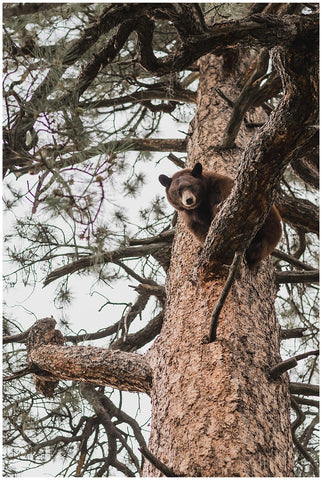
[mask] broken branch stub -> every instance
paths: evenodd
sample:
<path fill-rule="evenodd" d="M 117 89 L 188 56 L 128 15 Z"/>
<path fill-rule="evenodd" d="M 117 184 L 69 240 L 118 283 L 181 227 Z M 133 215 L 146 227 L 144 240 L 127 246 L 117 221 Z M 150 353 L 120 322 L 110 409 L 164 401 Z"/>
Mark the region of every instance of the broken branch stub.
<path fill-rule="evenodd" d="M 139 354 L 88 346 L 64 346 L 62 333 L 54 329 L 56 322 L 53 318 L 46 318 L 38 321 L 31 327 L 27 342 L 27 357 L 28 363 L 38 370 L 35 376 L 36 389 L 45 396 L 52 397 L 59 380 L 70 380 L 91 383 L 97 385 L 102 385 L 133 392 L 143 392 L 149 394 L 151 388 L 152 378 L 150 367 L 144 357 Z"/>

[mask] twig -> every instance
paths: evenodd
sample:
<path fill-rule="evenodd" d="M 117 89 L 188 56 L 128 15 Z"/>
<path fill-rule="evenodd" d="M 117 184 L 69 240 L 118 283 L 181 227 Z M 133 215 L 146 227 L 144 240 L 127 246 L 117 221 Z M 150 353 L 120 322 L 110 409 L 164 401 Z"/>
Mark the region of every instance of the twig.
<path fill-rule="evenodd" d="M 222 91 L 219 87 L 215 89 L 215 90 L 220 97 L 231 107 L 233 108 L 234 106 L 234 102 L 227 97 Z"/>
<path fill-rule="evenodd" d="M 17 371 L 11 375 L 4 377 L 3 376 L 3 381 L 8 381 L 19 378 L 28 374 L 33 373 L 35 373 L 40 370 L 35 365 L 31 365 Z"/>
<path fill-rule="evenodd" d="M 154 243 L 163 242 L 167 242 L 171 243 L 174 237 L 175 231 L 174 227 L 173 229 L 166 230 L 155 236 L 142 239 L 133 238 L 129 239 L 129 245 L 131 246 L 142 245 L 146 245 Z"/>
<path fill-rule="evenodd" d="M 27 338 L 29 333 L 31 329 L 31 326 L 30 328 L 23 332 L 17 334 L 4 336 L 2 337 L 3 344 L 12 343 L 10 342 L 24 343 Z"/>
<path fill-rule="evenodd" d="M 176 475 L 172 469 L 168 467 L 162 462 L 153 455 L 147 447 L 143 446 L 142 445 L 139 449 L 139 450 L 146 459 L 150 461 L 154 466 L 166 476 L 169 477 L 174 477 L 183 476 L 181 475 Z"/>
<path fill-rule="evenodd" d="M 276 379 L 285 372 L 290 369 L 294 367 L 298 364 L 298 360 L 301 360 L 308 357 L 312 355 L 319 355 L 319 350 L 314 350 L 316 351 L 311 351 L 301 354 L 297 355 L 286 360 L 281 362 L 270 369 L 270 374 L 271 378 Z"/>
<path fill-rule="evenodd" d="M 220 296 L 217 301 L 214 307 L 211 318 L 210 330 L 209 337 L 209 343 L 214 342 L 212 341 L 216 340 L 216 335 L 218 323 L 218 319 L 224 304 L 240 266 L 241 260 L 244 252 L 235 252 L 234 258 L 232 263 L 229 269 L 229 273 L 225 284 Z"/>

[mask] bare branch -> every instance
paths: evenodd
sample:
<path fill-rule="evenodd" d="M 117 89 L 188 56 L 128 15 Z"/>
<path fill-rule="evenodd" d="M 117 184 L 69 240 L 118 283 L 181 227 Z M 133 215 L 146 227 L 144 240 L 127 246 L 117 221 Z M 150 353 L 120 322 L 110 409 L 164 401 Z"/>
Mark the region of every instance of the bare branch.
<path fill-rule="evenodd" d="M 142 239 L 137 239 L 135 238 L 129 239 L 129 245 L 143 245 L 161 242 L 169 241 L 169 243 L 171 243 L 174 237 L 175 231 L 175 229 L 171 229 L 161 232 L 159 235 Z"/>
<path fill-rule="evenodd" d="M 271 255 L 281 260 L 284 260 L 290 264 L 295 266 L 299 268 L 299 269 L 311 271 L 314 270 L 313 267 L 299 260 L 295 257 L 279 250 L 275 249 L 272 253 Z"/>
<path fill-rule="evenodd" d="M 295 328 L 291 329 L 281 329 L 281 338 L 282 340 L 292 338 L 301 338 L 304 336 L 304 332 L 308 329 L 304 328 Z"/>
<path fill-rule="evenodd" d="M 11 375 L 3 377 L 3 381 L 10 381 L 14 379 L 20 378 L 31 373 L 35 373 L 37 370 L 38 369 L 31 365 L 15 372 Z"/>
<path fill-rule="evenodd" d="M 277 284 L 292 283 L 319 283 L 319 270 L 313 270 L 309 271 L 285 271 L 281 272 L 279 271 L 275 271 L 275 280 Z"/>
<path fill-rule="evenodd" d="M 4 336 L 2 337 L 3 344 L 6 344 L 14 342 L 20 343 L 24 343 L 27 338 L 30 331 L 30 327 L 29 329 L 23 332 L 17 334 Z"/>
<path fill-rule="evenodd" d="M 268 50 L 265 47 L 256 58 L 250 68 L 254 70 L 252 74 L 245 84 L 239 97 L 234 104 L 231 116 L 224 133 L 221 144 L 222 148 L 232 148 L 237 135 L 244 116 L 249 108 L 252 104 L 261 84 L 262 78 L 266 71 L 268 66 L 269 56 Z"/>
<path fill-rule="evenodd" d="M 164 312 L 162 311 L 149 322 L 144 328 L 133 334 L 125 335 L 124 338 L 121 338 L 114 342 L 110 345 L 110 349 L 118 349 L 124 351 L 133 351 L 137 350 L 145 345 L 151 341 L 160 333 L 163 321 L 164 316 Z"/>
<path fill-rule="evenodd" d="M 145 447 L 142 447 L 139 449 L 144 456 L 145 457 L 160 471 L 167 477 L 174 477 L 183 476 L 181 475 L 176 475 L 172 469 L 168 467 L 162 462 L 158 459 Z"/>
<path fill-rule="evenodd" d="M 292 398 L 299 404 L 301 404 L 311 406 L 318 408 L 319 408 L 320 404 L 319 400 L 311 400 L 313 399 L 299 397 L 292 395 Z"/>
<path fill-rule="evenodd" d="M 106 328 L 93 333 L 87 333 L 75 335 L 71 335 L 65 336 L 65 341 L 69 341 L 75 343 L 84 341 L 95 340 L 105 338 L 118 332 L 122 328 L 123 322 L 123 318 L 112 325 Z M 138 297 L 135 303 L 132 305 L 127 313 L 127 321 L 128 327 L 136 317 L 142 312 L 146 305 L 151 294 L 146 291 L 142 291 Z"/>
<path fill-rule="evenodd" d="M 71 274 L 81 270 L 115 261 L 124 258 L 136 258 L 148 255 L 151 255 L 164 247 L 168 246 L 167 242 L 141 246 L 132 246 L 121 248 L 117 250 L 97 255 L 90 255 L 56 269 L 47 276 L 44 282 L 44 286 L 45 286 L 63 276 Z"/>
<path fill-rule="evenodd" d="M 304 383 L 291 382 L 290 385 L 290 390 L 292 394 L 295 394 L 309 396 L 319 396 L 319 385 L 306 384 Z"/>
<path fill-rule="evenodd" d="M 312 351 L 297 355 L 282 362 L 276 365 L 270 369 L 270 376 L 274 379 L 278 378 L 279 376 L 288 370 L 296 366 L 297 365 L 299 360 L 304 359 L 312 355 L 319 355 L 319 350 L 314 350 L 316 351 Z"/>
<path fill-rule="evenodd" d="M 31 329 L 28 339 L 27 347 L 28 353 L 28 363 L 38 368 L 37 378 L 41 379 L 42 383 L 55 383 L 59 380 L 68 380 L 79 381 L 101 385 L 106 385 L 123 390 L 150 393 L 152 379 L 150 367 L 142 355 L 100 348 L 80 346 L 65 347 L 56 343 L 57 332 L 61 335 L 59 331 L 54 329 L 56 323 L 54 319 L 44 319 L 36 322 Z M 47 390 L 38 385 L 37 389 L 47 396 Z M 51 397 L 54 391 L 50 391 Z"/>
<path fill-rule="evenodd" d="M 228 276 L 222 291 L 215 305 L 211 316 L 211 320 L 209 338 L 209 343 L 210 343 L 216 340 L 216 335 L 218 323 L 219 316 L 224 305 L 226 299 L 230 291 L 233 284 L 235 278 L 238 273 L 244 252 L 236 252 L 232 263 L 230 267 Z"/>

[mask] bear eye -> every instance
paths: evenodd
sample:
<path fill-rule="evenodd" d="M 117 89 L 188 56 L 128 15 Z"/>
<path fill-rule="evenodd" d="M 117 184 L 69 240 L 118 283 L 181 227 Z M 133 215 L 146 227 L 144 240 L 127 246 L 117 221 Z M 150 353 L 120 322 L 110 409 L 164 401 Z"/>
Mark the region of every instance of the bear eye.
<path fill-rule="evenodd" d="M 182 187 L 178 188 L 178 191 L 177 191 L 180 197 L 182 195 L 182 191 L 183 191 Z"/>

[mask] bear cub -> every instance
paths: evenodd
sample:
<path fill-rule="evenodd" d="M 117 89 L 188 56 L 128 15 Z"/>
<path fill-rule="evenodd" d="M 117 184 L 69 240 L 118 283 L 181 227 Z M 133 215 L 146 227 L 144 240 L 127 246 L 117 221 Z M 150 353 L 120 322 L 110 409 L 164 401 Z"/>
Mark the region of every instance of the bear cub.
<path fill-rule="evenodd" d="M 185 225 L 201 244 L 204 244 L 205 239 L 212 221 L 218 211 L 219 204 L 228 197 L 232 189 L 234 182 L 232 178 L 209 171 L 203 171 L 201 163 L 197 163 L 193 169 L 187 168 L 175 173 L 171 178 L 165 175 L 159 175 L 159 182 L 166 188 L 166 193 L 168 201 L 176 210 L 181 211 Z M 277 208 L 273 205 L 263 225 L 252 241 L 246 253 L 246 258 L 249 268 L 253 269 L 274 250 L 280 239 L 282 234 L 281 219 Z"/>

